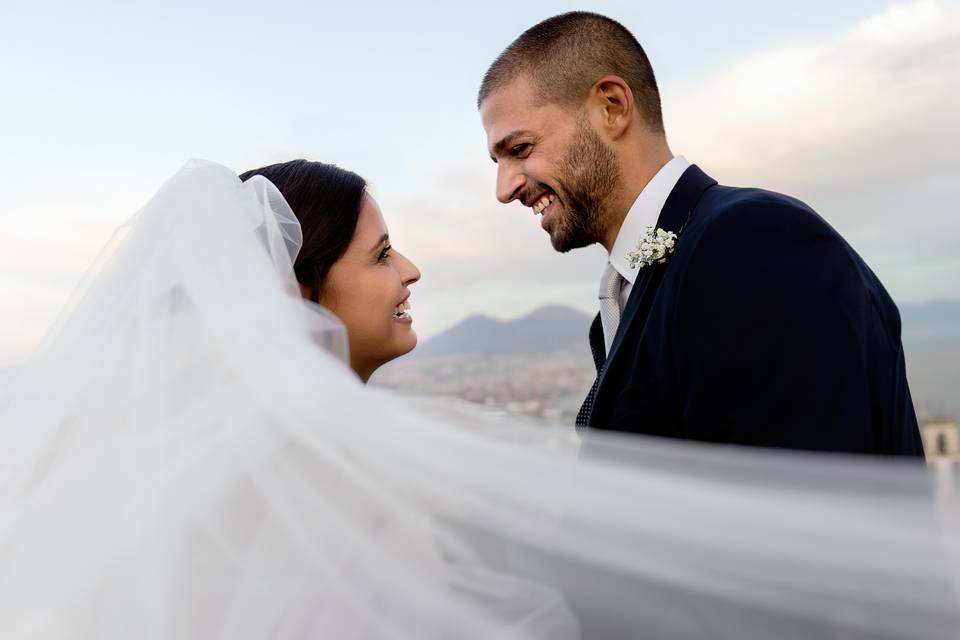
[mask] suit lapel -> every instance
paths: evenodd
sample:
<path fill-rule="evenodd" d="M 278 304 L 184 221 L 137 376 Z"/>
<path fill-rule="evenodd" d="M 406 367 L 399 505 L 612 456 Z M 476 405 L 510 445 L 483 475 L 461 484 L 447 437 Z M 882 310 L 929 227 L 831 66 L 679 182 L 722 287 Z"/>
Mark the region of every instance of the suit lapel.
<path fill-rule="evenodd" d="M 596 370 L 599 374 L 606 358 L 606 353 L 600 314 L 597 314 L 590 327 L 589 332 L 589 343 Z"/>
<path fill-rule="evenodd" d="M 649 311 L 650 304 L 669 263 L 669 259 L 667 263 L 655 265 L 642 269 L 635 283 L 622 314 L 621 320 L 608 355 L 600 371 L 596 389 L 597 395 L 601 393 L 607 373 L 616 359 L 626 336 L 635 321 L 643 321 Z M 657 228 L 675 232 L 680 236 L 683 229 L 693 215 L 693 211 L 705 191 L 718 183 L 695 165 L 691 165 L 683 174 L 666 200 L 657 222 Z M 683 241 L 681 236 L 678 243 Z"/>

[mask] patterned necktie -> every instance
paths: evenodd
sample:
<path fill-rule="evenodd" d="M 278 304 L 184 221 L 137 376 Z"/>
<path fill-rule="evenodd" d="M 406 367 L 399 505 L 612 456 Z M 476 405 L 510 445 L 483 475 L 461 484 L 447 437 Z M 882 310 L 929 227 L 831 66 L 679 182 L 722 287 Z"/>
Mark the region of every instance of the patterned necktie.
<path fill-rule="evenodd" d="M 601 322 L 604 330 L 604 341 L 606 351 L 608 355 L 621 318 L 620 295 L 623 279 L 614 267 L 608 263 L 603 275 L 599 292 Z"/>
<path fill-rule="evenodd" d="M 608 263 L 603 275 L 599 292 L 601 323 L 603 327 L 604 345 L 608 355 L 621 318 L 620 299 L 620 293 L 623 281 L 622 276 Z M 576 418 L 575 423 L 578 429 L 586 427 L 592 410 L 600 377 L 599 372 L 587 397 L 581 407 Z"/>

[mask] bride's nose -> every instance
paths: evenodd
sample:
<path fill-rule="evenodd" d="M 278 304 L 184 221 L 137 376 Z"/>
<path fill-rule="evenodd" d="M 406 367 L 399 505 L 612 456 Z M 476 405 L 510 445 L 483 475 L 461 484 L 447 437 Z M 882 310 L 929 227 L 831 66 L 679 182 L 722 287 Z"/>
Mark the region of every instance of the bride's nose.
<path fill-rule="evenodd" d="M 399 256 L 401 260 L 402 264 L 400 272 L 404 285 L 408 286 L 415 283 L 421 279 L 421 273 L 414 263 L 401 253 Z"/>

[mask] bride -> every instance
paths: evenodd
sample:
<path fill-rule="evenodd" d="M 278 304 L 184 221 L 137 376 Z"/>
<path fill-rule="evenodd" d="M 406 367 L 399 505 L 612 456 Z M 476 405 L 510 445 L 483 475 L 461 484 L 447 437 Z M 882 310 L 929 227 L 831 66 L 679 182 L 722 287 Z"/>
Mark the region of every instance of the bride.
<path fill-rule="evenodd" d="M 0 637 L 41 639 L 466 638 L 947 638 L 957 634 L 960 523 L 956 484 L 933 485 L 924 468 L 901 461 L 751 450 L 590 433 L 589 450 L 579 457 L 553 443 L 555 429 L 447 408 L 424 411 L 391 394 L 362 385 L 377 366 L 413 348 L 416 339 L 406 312 L 408 289 L 420 276 L 413 264 L 389 246 L 383 217 L 358 176 L 332 166 L 295 161 L 242 174 L 208 162 L 191 162 L 168 181 L 107 246 L 43 347 L 0 394 Z"/>
<path fill-rule="evenodd" d="M 245 172 L 239 178 L 245 181 L 256 176 L 264 177 L 277 188 L 294 212 L 301 228 L 302 246 L 294 259 L 293 270 L 303 297 L 330 309 L 347 327 L 350 366 L 364 382 L 384 363 L 412 350 L 416 344 L 409 308 L 409 286 L 419 280 L 420 274 L 416 266 L 391 246 L 387 227 L 377 202 L 366 192 L 366 181 L 354 173 L 332 165 L 297 160 Z"/>

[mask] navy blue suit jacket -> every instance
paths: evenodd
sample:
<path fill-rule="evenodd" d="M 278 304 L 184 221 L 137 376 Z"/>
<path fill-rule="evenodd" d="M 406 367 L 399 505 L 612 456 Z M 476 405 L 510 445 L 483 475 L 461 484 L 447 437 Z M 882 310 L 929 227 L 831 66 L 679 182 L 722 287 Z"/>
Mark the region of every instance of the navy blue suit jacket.
<path fill-rule="evenodd" d="M 809 207 L 795 199 L 768 191 L 720 186 L 696 166 L 690 166 L 670 193 L 657 224 L 680 235 L 674 252 L 665 264 L 640 269 L 608 357 L 604 357 L 603 333 L 598 316 L 589 330 L 598 376 L 588 425 L 594 428 L 703 441 L 810 450 L 922 456 L 922 445 L 906 377 L 898 309 L 874 274 L 843 238 Z"/>

